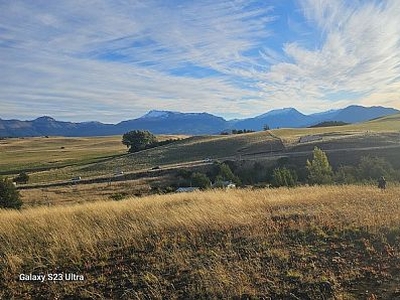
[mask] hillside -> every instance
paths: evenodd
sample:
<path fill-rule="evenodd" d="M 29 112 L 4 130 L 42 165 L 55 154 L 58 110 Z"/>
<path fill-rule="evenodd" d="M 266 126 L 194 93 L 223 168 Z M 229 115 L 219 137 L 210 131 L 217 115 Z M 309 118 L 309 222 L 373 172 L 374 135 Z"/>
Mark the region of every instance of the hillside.
<path fill-rule="evenodd" d="M 350 152 L 338 151 L 330 154 L 339 165 L 343 158 L 357 159 L 361 156 L 370 154 L 385 157 L 394 165 L 398 165 L 397 148 L 378 148 L 398 145 L 400 140 L 397 136 L 400 129 L 400 113 L 367 122 L 336 127 L 327 127 L 292 129 L 279 129 L 238 135 L 192 136 L 194 137 L 180 136 L 182 139 L 171 144 L 131 154 L 126 153 L 126 149 L 121 142 L 121 136 L 89 138 L 41 138 L 7 139 L 0 142 L 0 146 L 3 150 L 0 154 L 0 166 L 4 174 L 15 174 L 24 170 L 36 170 L 31 176 L 31 183 L 40 182 L 50 182 L 60 180 L 68 180 L 73 177 L 80 176 L 87 178 L 99 176 L 110 176 L 116 171 L 133 172 L 147 170 L 155 166 L 166 168 L 187 164 L 203 163 L 204 159 L 221 160 L 229 159 L 234 160 L 250 159 L 255 160 L 276 159 L 297 151 L 308 151 L 299 157 L 299 163 L 304 162 L 315 145 L 325 150 L 334 149 L 354 149 Z M 315 141 L 308 143 L 299 143 L 300 138 L 308 136 L 317 137 Z M 357 151 L 356 147 L 365 149 Z"/>
<path fill-rule="evenodd" d="M 285 128 L 273 130 L 273 133 L 283 139 L 298 138 L 305 135 L 311 135 L 329 133 L 343 134 L 343 135 L 355 133 L 376 132 L 400 132 L 400 114 L 398 113 L 392 115 L 379 118 L 361 123 L 345 125 L 341 126 L 338 128 L 327 127 L 305 128 Z"/>
<path fill-rule="evenodd" d="M 224 160 L 229 159 L 239 160 L 244 159 L 267 159 L 271 157 L 276 159 L 276 156 L 283 155 L 293 147 L 298 145 L 300 137 L 312 135 L 318 135 L 321 139 L 308 144 L 310 154 L 315 144 L 327 143 L 329 149 L 347 148 L 350 142 L 354 143 L 350 148 L 357 149 L 357 142 L 361 146 L 366 145 L 370 147 L 392 144 L 398 145 L 400 141 L 396 135 L 400 130 L 400 114 L 386 117 L 363 123 L 353 124 L 337 127 L 327 127 L 292 129 L 279 129 L 240 135 L 192 137 L 169 145 L 132 154 L 93 165 L 82 170 L 86 172 L 96 172 L 123 167 L 127 170 L 135 170 L 156 165 L 166 165 L 201 160 L 208 158 Z M 380 149 L 381 155 L 385 156 L 386 150 Z M 309 154 L 303 154 L 304 162 Z M 369 151 L 363 151 L 364 156 Z M 355 155 L 360 154 L 355 150 Z"/>
<path fill-rule="evenodd" d="M 0 211 L 1 260 L 0 265 L 0 299 L 28 299 L 37 297 L 71 299 L 137 299 L 196 299 L 215 298 L 256 299 L 262 298 L 285 299 L 394 299 L 400 298 L 400 242 L 399 238 L 400 218 L 400 188 L 391 186 L 384 194 L 372 186 L 326 186 L 282 189 L 215 191 L 136 198 L 118 202 L 99 202 L 91 204 L 62 207 L 28 209 L 21 212 Z M 18 281 L 18 275 L 27 273 L 42 274 L 59 274 L 69 279 L 71 273 L 83 277 L 83 281 L 41 282 Z"/>

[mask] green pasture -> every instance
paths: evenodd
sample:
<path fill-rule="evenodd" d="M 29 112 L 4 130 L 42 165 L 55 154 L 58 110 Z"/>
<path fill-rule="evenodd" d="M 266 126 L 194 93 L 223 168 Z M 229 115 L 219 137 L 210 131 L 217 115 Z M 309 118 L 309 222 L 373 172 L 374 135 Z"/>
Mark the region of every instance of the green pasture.
<path fill-rule="evenodd" d="M 15 174 L 24 171 L 30 172 L 48 169 L 54 169 L 69 166 L 76 166 L 96 162 L 126 153 L 126 148 L 121 142 L 121 136 L 112 136 L 110 137 L 98 137 L 76 138 L 54 137 L 16 138 L 4 139 L 0 140 L 0 174 Z"/>

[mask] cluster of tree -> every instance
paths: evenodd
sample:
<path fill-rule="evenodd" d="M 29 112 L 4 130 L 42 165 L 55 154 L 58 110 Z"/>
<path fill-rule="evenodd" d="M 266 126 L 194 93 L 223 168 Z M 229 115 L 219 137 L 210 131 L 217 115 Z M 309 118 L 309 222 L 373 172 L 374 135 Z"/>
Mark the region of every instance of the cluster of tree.
<path fill-rule="evenodd" d="M 214 186 L 222 185 L 223 182 L 230 181 L 239 185 L 268 185 L 274 187 L 293 187 L 300 184 L 320 185 L 327 184 L 348 184 L 360 182 L 372 182 L 376 183 L 379 177 L 383 176 L 389 180 L 400 179 L 400 172 L 394 170 L 390 163 L 383 159 L 369 156 L 362 157 L 357 165 L 353 166 L 341 166 L 334 170 L 330 164 L 326 153 L 320 149 L 316 147 L 313 151 L 312 159 L 307 160 L 305 164 L 301 165 L 294 163 L 287 157 L 283 157 L 273 164 L 270 162 L 232 161 L 228 160 L 221 163 L 214 164 L 211 170 L 206 173 L 193 173 L 186 171 L 182 171 L 179 176 L 181 177 L 180 185 L 185 186 L 189 185 L 204 188 L 210 187 L 212 182 Z"/>
<path fill-rule="evenodd" d="M 238 134 L 242 134 L 255 132 L 254 130 L 246 129 L 242 129 L 236 130 L 238 129 L 232 129 L 230 133 L 226 131 L 222 132 L 221 131 L 221 135 Z"/>
<path fill-rule="evenodd" d="M 400 171 L 394 169 L 390 163 L 384 159 L 379 157 L 363 156 L 360 160 L 358 164 L 354 166 L 339 166 L 336 172 L 335 172 L 333 180 L 338 183 L 345 184 L 350 184 L 360 182 L 375 182 L 378 178 L 382 176 L 389 180 L 400 180 Z"/>
<path fill-rule="evenodd" d="M 223 187 L 225 182 L 232 182 L 240 186 L 241 182 L 238 176 L 234 174 L 228 164 L 219 162 L 216 162 L 211 169 L 207 173 L 197 172 L 192 172 L 185 170 L 181 170 L 178 175 L 179 179 L 179 186 L 191 186 L 198 187 L 202 189 L 206 189 L 212 187 Z"/>
<path fill-rule="evenodd" d="M 128 132 L 123 135 L 122 139 L 122 143 L 127 146 L 129 152 L 131 153 L 168 144 L 177 140 L 171 139 L 159 141 L 155 135 L 150 132 L 146 130 L 134 130 Z"/>
<path fill-rule="evenodd" d="M 326 153 L 315 146 L 313 153 L 313 160 L 307 160 L 305 168 L 306 172 L 306 177 L 302 176 L 303 180 L 299 181 L 297 175 L 303 171 L 301 168 L 291 167 L 293 168 L 279 167 L 274 169 L 272 177 L 272 186 L 294 186 L 300 183 L 307 183 L 312 185 L 335 184 L 376 183 L 379 178 L 383 176 L 387 179 L 392 180 L 396 180 L 400 179 L 400 172 L 395 170 L 394 169 L 389 162 L 382 158 L 367 156 L 362 157 L 357 165 L 353 166 L 339 166 L 336 171 L 333 170 L 330 164 Z"/>
<path fill-rule="evenodd" d="M 322 122 L 308 127 L 311 128 L 324 127 L 341 126 L 351 124 L 341 121 L 326 121 Z"/>

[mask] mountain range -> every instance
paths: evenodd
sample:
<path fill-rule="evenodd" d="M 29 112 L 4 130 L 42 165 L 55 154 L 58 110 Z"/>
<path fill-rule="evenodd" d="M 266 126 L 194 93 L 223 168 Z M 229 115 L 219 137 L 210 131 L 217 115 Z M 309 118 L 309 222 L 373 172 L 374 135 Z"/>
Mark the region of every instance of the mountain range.
<path fill-rule="evenodd" d="M 206 134 L 215 134 L 233 129 L 262 130 L 266 124 L 272 129 L 277 128 L 290 127 L 295 128 L 311 126 L 324 121 L 340 121 L 348 123 L 356 123 L 400 112 L 399 110 L 379 106 L 367 107 L 353 105 L 345 108 L 308 115 L 303 114 L 293 108 L 276 109 L 252 118 L 229 120 L 207 113 L 187 113 L 153 110 L 139 118 L 123 121 L 117 124 L 106 124 L 98 122 L 84 122 L 78 123 L 58 121 L 48 116 L 43 116 L 31 121 L 9 120 L 0 120 L 0 137 L 57 136 L 101 136 L 122 134 L 131 130 L 148 130 L 156 134 L 189 134 L 193 135 Z"/>

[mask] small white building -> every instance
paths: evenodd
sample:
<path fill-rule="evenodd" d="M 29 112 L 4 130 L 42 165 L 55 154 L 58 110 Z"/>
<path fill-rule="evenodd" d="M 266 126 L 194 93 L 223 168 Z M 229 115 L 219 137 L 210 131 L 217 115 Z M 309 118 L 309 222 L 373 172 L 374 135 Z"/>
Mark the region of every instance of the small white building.
<path fill-rule="evenodd" d="M 215 182 L 212 186 L 212 187 L 217 188 L 222 188 L 229 189 L 236 188 L 236 186 L 233 182 L 229 181 L 219 181 Z"/>

